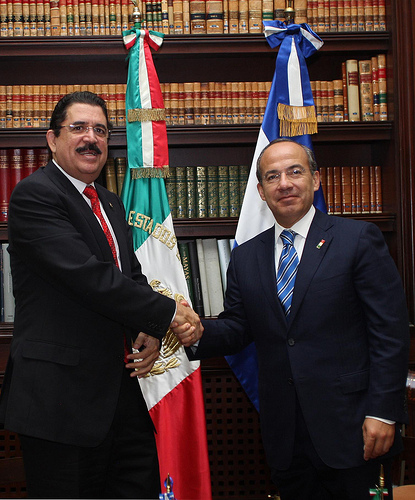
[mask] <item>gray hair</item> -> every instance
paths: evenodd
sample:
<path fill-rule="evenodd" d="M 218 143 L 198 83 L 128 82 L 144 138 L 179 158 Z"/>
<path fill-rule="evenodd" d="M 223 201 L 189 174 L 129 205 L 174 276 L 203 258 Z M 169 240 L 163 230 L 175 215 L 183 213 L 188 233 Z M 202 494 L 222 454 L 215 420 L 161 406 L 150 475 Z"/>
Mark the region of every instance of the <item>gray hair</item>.
<path fill-rule="evenodd" d="M 257 160 L 256 167 L 256 175 L 259 183 L 262 184 L 262 177 L 260 167 L 261 162 L 264 152 L 271 146 L 277 143 L 286 142 L 290 142 L 299 145 L 305 152 L 307 156 L 309 166 L 312 176 L 318 169 L 317 163 L 313 152 L 310 148 L 291 139 L 287 138 L 279 138 L 272 141 L 264 147 Z"/>

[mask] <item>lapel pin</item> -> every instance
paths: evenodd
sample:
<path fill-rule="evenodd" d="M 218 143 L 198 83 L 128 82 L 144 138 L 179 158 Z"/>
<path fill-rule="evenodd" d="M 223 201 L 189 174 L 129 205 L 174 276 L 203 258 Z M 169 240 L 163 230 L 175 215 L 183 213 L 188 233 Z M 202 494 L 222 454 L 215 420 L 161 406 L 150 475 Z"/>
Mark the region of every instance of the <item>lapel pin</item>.
<path fill-rule="evenodd" d="M 111 202 L 109 202 L 109 205 L 112 209 L 113 207 L 113 206 Z"/>
<path fill-rule="evenodd" d="M 323 239 L 317 244 L 316 248 L 318 249 L 322 249 L 321 248 L 325 242 L 325 240 Z"/>

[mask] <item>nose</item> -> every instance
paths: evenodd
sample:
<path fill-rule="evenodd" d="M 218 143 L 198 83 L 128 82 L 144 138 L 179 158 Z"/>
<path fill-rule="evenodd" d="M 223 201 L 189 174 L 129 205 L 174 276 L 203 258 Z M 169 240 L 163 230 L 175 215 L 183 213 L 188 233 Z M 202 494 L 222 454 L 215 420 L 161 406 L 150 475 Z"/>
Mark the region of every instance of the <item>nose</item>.
<path fill-rule="evenodd" d="M 84 134 L 84 137 L 87 136 L 90 143 L 91 142 L 97 142 L 97 140 L 93 127 L 86 127 Z"/>
<path fill-rule="evenodd" d="M 292 184 L 289 178 L 286 174 L 285 172 L 281 172 L 279 182 L 279 188 L 282 190 L 284 190 Z"/>

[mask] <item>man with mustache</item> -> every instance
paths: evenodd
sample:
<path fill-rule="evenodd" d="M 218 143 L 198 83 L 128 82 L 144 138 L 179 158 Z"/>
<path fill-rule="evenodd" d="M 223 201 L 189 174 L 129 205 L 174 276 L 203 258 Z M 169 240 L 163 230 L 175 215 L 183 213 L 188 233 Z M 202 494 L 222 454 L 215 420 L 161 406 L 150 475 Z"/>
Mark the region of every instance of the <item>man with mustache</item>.
<path fill-rule="evenodd" d="M 233 250 L 227 277 L 227 289 L 224 310 L 217 321 L 205 321 L 203 335 L 197 347 L 188 348 L 189 356 L 198 358 L 234 354 L 251 342 L 255 342 L 259 365 L 258 382 L 262 436 L 268 462 L 282 500 L 368 500 L 370 489 L 379 483 L 380 464 L 383 464 L 390 499 L 392 495 L 391 468 L 392 457 L 402 449 L 400 426 L 407 418 L 404 401 L 409 347 L 409 324 L 402 284 L 381 232 L 371 223 L 326 215 L 313 207 L 314 193 L 320 186 L 319 172 L 311 150 L 289 139 L 278 139 L 267 146 L 258 158 L 257 173 L 259 195 L 274 215 L 275 225 Z M 188 342 L 186 328 L 177 326 L 173 331 L 184 341 Z"/>
<path fill-rule="evenodd" d="M 150 371 L 159 353 L 159 343 L 172 321 L 189 326 L 191 332 L 201 330 L 199 318 L 192 310 L 151 289 L 134 254 L 130 228 L 126 222 L 124 208 L 119 197 L 94 183 L 106 162 L 110 129 L 105 102 L 94 93 L 77 92 L 64 96 L 56 105 L 46 137 L 53 160 L 18 184 L 11 195 L 9 215 L 9 243 L 16 308 L 13 340 L 0 401 L 0 418 L 6 428 L 18 433 L 22 445 L 28 492 L 30 498 L 158 498 L 160 486 L 157 454 L 153 427 L 137 379 Z M 131 344 L 140 352 L 131 354 Z"/>

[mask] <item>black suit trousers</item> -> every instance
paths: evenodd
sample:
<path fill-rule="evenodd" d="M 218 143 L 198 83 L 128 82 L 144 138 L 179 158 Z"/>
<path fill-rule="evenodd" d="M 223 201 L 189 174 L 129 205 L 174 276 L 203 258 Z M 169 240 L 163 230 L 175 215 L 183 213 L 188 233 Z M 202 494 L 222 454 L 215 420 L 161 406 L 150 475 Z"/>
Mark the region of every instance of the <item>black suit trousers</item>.
<path fill-rule="evenodd" d="M 296 401 L 296 422 L 294 450 L 292 462 L 289 468 L 283 471 L 277 470 L 272 470 L 272 478 L 278 487 L 281 500 L 367 500 L 371 497 L 369 491 L 379 485 L 380 468 L 382 463 L 384 468 L 385 486 L 388 490 L 388 499 L 392 500 L 392 482 L 391 478 L 392 468 L 392 458 L 384 459 L 380 458 L 369 461 L 360 466 L 346 469 L 335 469 L 327 466 L 319 457 L 314 447 L 307 429 L 298 400 Z"/>
<path fill-rule="evenodd" d="M 19 436 L 22 446 L 28 493 L 28 498 L 121 498 L 154 499 L 159 497 L 160 485 L 158 461 L 154 435 L 154 428 L 138 386 L 136 378 L 129 378 L 130 370 L 124 370 L 119 400 L 113 422 L 109 433 L 101 444 L 94 448 L 73 446 L 22 435 Z"/>

